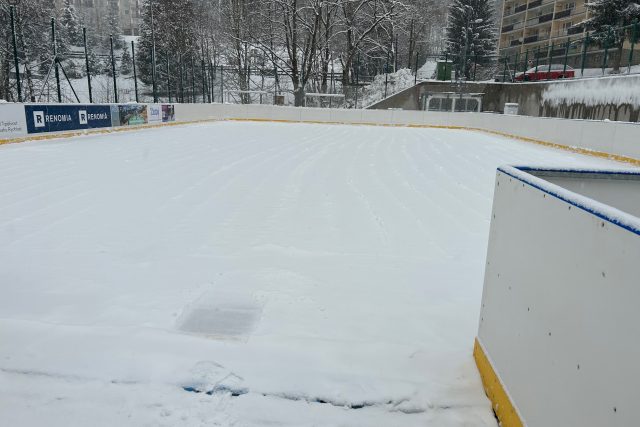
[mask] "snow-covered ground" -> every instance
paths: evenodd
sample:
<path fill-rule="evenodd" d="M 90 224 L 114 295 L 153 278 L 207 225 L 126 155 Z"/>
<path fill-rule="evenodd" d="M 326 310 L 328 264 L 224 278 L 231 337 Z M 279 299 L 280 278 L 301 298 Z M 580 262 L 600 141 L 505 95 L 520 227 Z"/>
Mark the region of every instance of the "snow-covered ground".
<path fill-rule="evenodd" d="M 321 125 L 223 122 L 0 146 L 0 426 L 199 426 L 204 425 L 497 426 L 471 356 L 478 320 L 495 170 L 501 164 L 541 164 L 549 166 L 609 166 L 613 163 L 479 133 L 453 130 Z"/>

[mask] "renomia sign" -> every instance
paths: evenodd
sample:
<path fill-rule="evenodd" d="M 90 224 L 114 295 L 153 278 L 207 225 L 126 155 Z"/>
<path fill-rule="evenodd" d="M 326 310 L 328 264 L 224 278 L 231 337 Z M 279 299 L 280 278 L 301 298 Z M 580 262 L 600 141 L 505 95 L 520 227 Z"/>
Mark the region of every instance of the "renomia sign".
<path fill-rule="evenodd" d="M 24 107 L 28 133 L 35 133 L 86 129 L 111 127 L 111 112 L 109 106 L 95 105 L 28 105 Z"/>

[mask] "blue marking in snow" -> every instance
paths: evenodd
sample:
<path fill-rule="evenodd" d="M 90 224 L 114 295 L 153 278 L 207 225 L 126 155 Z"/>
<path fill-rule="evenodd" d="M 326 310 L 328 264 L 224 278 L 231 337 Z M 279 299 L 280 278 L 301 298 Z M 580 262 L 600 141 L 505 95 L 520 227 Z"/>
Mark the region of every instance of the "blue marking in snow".
<path fill-rule="evenodd" d="M 191 386 L 183 386 L 182 389 L 187 392 L 194 393 L 204 393 L 208 395 L 220 394 L 224 394 L 229 393 L 232 397 L 236 397 L 249 393 L 248 389 L 244 388 L 236 389 L 228 387 L 223 385 L 219 385 L 210 390 L 205 390 Z"/>

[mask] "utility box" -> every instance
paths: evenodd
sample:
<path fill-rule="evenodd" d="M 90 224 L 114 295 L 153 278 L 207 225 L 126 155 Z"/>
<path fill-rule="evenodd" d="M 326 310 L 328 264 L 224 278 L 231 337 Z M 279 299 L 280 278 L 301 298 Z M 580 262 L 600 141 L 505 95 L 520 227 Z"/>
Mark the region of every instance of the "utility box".
<path fill-rule="evenodd" d="M 285 102 L 285 98 L 284 95 L 274 95 L 274 105 L 283 106 L 284 106 Z"/>
<path fill-rule="evenodd" d="M 453 62 L 448 60 L 437 60 L 436 77 L 437 80 L 444 81 L 451 80 L 451 77 L 453 69 Z"/>
<path fill-rule="evenodd" d="M 504 106 L 504 114 L 507 115 L 518 115 L 519 111 L 519 104 L 517 103 L 505 103 Z"/>

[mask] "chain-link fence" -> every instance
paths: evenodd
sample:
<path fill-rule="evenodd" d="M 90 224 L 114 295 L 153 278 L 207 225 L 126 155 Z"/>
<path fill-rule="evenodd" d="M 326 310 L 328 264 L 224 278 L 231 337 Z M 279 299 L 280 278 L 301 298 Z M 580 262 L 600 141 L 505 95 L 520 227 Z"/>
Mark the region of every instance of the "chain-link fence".
<path fill-rule="evenodd" d="M 268 61 L 259 55 L 244 58 L 242 66 L 229 65 L 219 54 L 214 57 L 202 50 L 191 47 L 182 52 L 165 52 L 155 51 L 142 57 L 138 40 L 131 36 L 117 39 L 113 36 L 104 37 L 97 43 L 100 36 L 88 34 L 87 28 L 82 29 L 83 45 L 65 46 L 57 37 L 57 23 L 52 17 L 50 25 L 50 46 L 43 46 L 44 54 L 35 61 L 20 51 L 21 44 L 16 42 L 16 31 L 14 23 L 14 8 L 10 7 L 12 40 L 8 41 L 12 48 L 8 65 L 8 100 L 22 102 L 99 103 L 154 102 L 197 103 L 221 102 L 226 103 L 292 105 L 296 102 L 296 92 L 303 92 L 304 105 L 327 108 L 361 108 L 415 84 L 419 78 L 431 78 L 430 74 L 425 76 L 421 66 L 431 58 L 415 53 L 415 61 L 410 68 L 398 69 L 398 60 L 389 55 L 374 60 L 374 65 L 361 63 L 359 55 L 353 64 L 353 72 L 345 78 L 338 61 L 332 61 L 325 70 L 317 67 L 308 78 L 298 75 L 295 80 L 306 82 L 294 84 L 294 76 L 283 66 L 268 66 Z"/>

